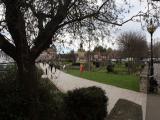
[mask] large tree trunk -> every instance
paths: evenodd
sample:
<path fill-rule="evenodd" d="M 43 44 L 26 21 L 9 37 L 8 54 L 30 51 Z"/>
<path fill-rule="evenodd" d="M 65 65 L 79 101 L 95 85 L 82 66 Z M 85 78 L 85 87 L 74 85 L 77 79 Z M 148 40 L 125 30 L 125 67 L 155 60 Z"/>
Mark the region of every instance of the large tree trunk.
<path fill-rule="evenodd" d="M 30 62 L 28 61 L 30 60 L 24 59 L 23 60 L 23 61 L 18 60 L 17 62 L 18 70 L 18 78 L 20 85 L 21 86 L 23 95 L 22 96 L 26 102 L 24 110 L 27 113 L 25 113 L 27 118 L 29 119 L 27 120 L 38 120 L 37 103 L 37 99 L 38 97 L 37 92 L 38 92 L 37 90 L 38 80 L 36 72 L 36 67 L 34 61 Z"/>

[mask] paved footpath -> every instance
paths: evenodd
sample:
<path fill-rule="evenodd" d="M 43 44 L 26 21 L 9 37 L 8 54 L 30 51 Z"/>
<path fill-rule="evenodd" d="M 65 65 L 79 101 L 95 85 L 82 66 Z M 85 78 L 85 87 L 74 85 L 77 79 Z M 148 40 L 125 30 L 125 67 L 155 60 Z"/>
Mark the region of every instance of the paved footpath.
<path fill-rule="evenodd" d="M 148 94 L 147 97 L 147 103 L 146 116 L 146 120 L 160 120 L 160 90 L 159 88 L 158 94 Z M 154 73 L 157 80 L 160 85 L 160 64 L 155 64 L 154 67 Z"/>
<path fill-rule="evenodd" d="M 109 99 L 108 106 L 108 112 L 110 112 L 112 108 L 113 108 L 115 104 L 120 98 L 128 100 L 138 104 L 142 106 L 143 114 L 143 120 L 145 120 L 146 110 L 146 101 L 147 95 L 143 93 L 133 91 L 116 87 L 109 85 L 104 84 L 96 82 L 81 78 L 70 75 L 65 73 L 61 71 L 57 71 L 55 75 L 51 77 L 51 73 L 48 65 L 43 66 L 43 64 L 40 64 L 40 67 L 45 71 L 46 67 L 48 70 L 48 76 L 51 80 L 61 91 L 66 92 L 70 90 L 72 90 L 78 88 L 93 86 L 96 86 L 102 88 L 106 93 L 106 97 L 107 95 Z"/>

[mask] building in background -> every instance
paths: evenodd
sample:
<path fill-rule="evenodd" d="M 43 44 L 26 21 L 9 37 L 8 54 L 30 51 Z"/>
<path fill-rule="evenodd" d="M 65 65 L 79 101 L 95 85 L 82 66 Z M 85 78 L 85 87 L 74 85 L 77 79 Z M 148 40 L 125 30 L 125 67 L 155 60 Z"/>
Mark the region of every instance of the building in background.
<path fill-rule="evenodd" d="M 47 62 L 51 60 L 55 60 L 57 56 L 57 51 L 56 47 L 51 47 L 46 50 L 44 50 L 36 60 L 36 62 Z"/>

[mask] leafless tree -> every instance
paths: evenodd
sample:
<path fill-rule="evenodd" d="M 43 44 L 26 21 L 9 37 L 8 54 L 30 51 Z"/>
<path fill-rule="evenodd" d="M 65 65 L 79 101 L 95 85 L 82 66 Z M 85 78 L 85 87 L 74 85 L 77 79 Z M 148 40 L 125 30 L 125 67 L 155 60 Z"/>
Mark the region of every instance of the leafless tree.
<path fill-rule="evenodd" d="M 129 31 L 131 32 L 125 32 L 123 33 L 119 36 L 118 37 L 119 48 L 121 52 L 123 57 L 126 58 L 128 58 L 128 72 L 134 72 L 136 68 L 135 61 L 136 63 L 136 59 L 141 59 L 147 57 L 148 49 L 146 38 L 142 33 L 137 32 L 133 32 Z"/>
<path fill-rule="evenodd" d="M 156 42 L 153 46 L 153 53 L 155 58 L 160 58 L 160 42 Z"/>
<path fill-rule="evenodd" d="M 148 48 L 146 38 L 142 33 L 134 32 L 125 32 L 123 33 L 119 36 L 118 37 L 119 48 L 123 53 L 124 57 L 129 58 L 139 58 L 143 57 L 142 58 L 146 57 L 148 50 Z"/>

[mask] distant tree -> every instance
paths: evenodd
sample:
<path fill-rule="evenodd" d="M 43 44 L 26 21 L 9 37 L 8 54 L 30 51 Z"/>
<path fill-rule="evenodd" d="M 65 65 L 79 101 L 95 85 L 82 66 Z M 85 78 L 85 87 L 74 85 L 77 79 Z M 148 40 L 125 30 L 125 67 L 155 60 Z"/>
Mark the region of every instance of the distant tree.
<path fill-rule="evenodd" d="M 96 46 L 93 51 L 93 52 L 97 52 L 104 53 L 106 52 L 106 48 L 105 48 L 102 46 Z"/>
<path fill-rule="evenodd" d="M 146 57 L 146 56 L 148 52 L 148 47 L 146 39 L 146 37 L 142 34 L 138 32 L 125 32 L 123 33 L 119 36 L 118 37 L 117 41 L 118 40 L 119 49 L 122 51 L 122 55 L 127 58 L 142 58 Z"/>
<path fill-rule="evenodd" d="M 76 62 L 76 56 L 74 50 L 71 50 L 70 52 L 70 56 L 73 64 L 74 63 Z"/>
<path fill-rule="evenodd" d="M 153 46 L 153 54 L 155 58 L 160 58 L 160 42 L 156 42 Z"/>
<path fill-rule="evenodd" d="M 106 51 L 107 56 L 109 56 L 113 51 L 113 49 L 109 47 Z"/>
<path fill-rule="evenodd" d="M 128 63 L 126 63 L 128 68 L 128 72 L 130 73 L 132 72 L 136 72 L 137 69 L 139 64 L 136 64 L 136 60 L 139 59 L 141 59 L 147 56 L 148 50 L 148 48 L 146 38 L 144 35 L 138 32 L 125 32 L 123 33 L 119 36 L 118 37 L 119 48 L 122 54 L 121 54 L 124 58 L 128 58 Z"/>

